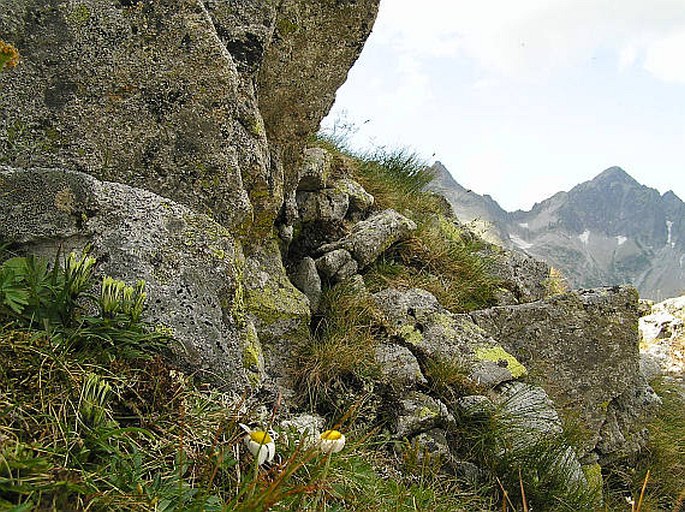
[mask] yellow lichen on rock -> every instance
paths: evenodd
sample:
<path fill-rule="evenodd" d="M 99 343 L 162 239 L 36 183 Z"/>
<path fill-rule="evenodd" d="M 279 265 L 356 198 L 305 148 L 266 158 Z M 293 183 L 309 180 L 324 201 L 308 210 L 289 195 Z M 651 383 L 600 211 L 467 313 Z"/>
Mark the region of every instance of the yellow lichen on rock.
<path fill-rule="evenodd" d="M 12 45 L 0 39 L 0 71 L 6 68 L 8 69 L 16 67 L 19 62 L 20 56 L 18 50 Z"/>
<path fill-rule="evenodd" d="M 478 347 L 475 351 L 475 355 L 479 360 L 496 362 L 503 361 L 507 362 L 507 368 L 515 379 L 527 374 L 527 369 L 512 355 L 505 350 L 505 349 L 498 345 L 493 347 Z"/>

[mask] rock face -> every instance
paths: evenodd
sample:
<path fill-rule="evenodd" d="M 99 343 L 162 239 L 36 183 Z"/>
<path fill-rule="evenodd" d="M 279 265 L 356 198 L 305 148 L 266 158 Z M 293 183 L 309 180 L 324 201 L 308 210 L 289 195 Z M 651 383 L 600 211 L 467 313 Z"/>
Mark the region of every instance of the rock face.
<path fill-rule="evenodd" d="M 473 320 L 498 341 L 527 367 L 534 368 L 557 405 L 563 408 L 572 405 L 580 414 L 580 420 L 589 433 L 585 452 L 595 451 L 603 463 L 636 451 L 646 443 L 646 433 L 641 425 L 658 404 L 658 399 L 639 372 L 638 338 L 637 334 L 638 306 L 637 292 L 632 288 L 620 288 L 576 291 L 528 304 L 499 307 L 472 313 Z"/>
<path fill-rule="evenodd" d="M 17 72 L 0 74 L 3 101 L 0 128 L 0 151 L 4 163 L 15 167 L 42 166 L 84 171 L 100 179 L 119 182 L 154 192 L 212 216 L 230 229 L 243 225 L 254 210 L 242 177 L 254 169 L 242 169 L 241 162 L 249 152 L 256 168 L 266 168 L 270 158 L 260 117 L 249 118 L 249 110 L 238 98 L 239 78 L 233 59 L 217 36 L 211 19 L 200 0 L 175 0 L 156 2 L 83 1 L 77 4 L 10 0 L 0 19 L 0 33 L 19 48 L 23 61 Z M 280 205 L 271 205 L 273 216 Z"/>
<path fill-rule="evenodd" d="M 529 211 L 506 212 L 489 196 L 481 196 L 458 185 L 440 162 L 432 166 L 439 178 L 432 188 L 445 196 L 462 222 L 473 223 L 476 231 L 483 230 L 486 237 L 508 248 L 525 252 L 561 270 L 572 287 L 591 287 L 630 284 L 637 287 L 643 297 L 658 300 L 679 295 L 685 286 L 685 271 L 681 263 L 685 253 L 685 203 L 671 191 L 664 194 L 640 184 L 617 166 L 607 169 L 591 180 L 578 185 L 567 192 L 560 192 L 538 203 Z"/>
<path fill-rule="evenodd" d="M 317 130 L 321 121 L 331 108 L 337 90 L 344 81 L 351 66 L 361 52 L 364 42 L 370 33 L 377 13 L 379 0 L 359 0 L 351 1 L 329 0 L 286 0 L 279 3 L 275 21 L 274 36 L 266 52 L 257 80 L 259 105 L 266 127 L 269 141 L 276 146 L 287 169 L 295 162 L 299 161 L 305 138 Z M 296 173 L 286 172 L 286 188 L 290 191 L 296 184 Z M 262 1 L 258 3 L 269 5 L 274 3 Z M 234 2 L 225 2 L 232 7 Z"/>
<path fill-rule="evenodd" d="M 284 267 L 275 227 L 287 241 L 293 230 L 284 211 L 294 212 L 302 149 L 330 107 L 336 91 L 359 54 L 375 18 L 378 0 L 352 2 L 287 0 L 283 2 L 252 0 L 243 2 L 188 0 L 116 0 L 72 2 L 8 0 L 0 11 L 0 35 L 19 49 L 21 65 L 0 75 L 0 162 L 15 184 L 21 175 L 22 188 L 5 193 L 11 179 L 6 177 L 0 200 L 14 223 L 3 224 L 0 239 L 21 250 L 94 244 L 108 261 L 102 268 L 120 278 L 136 273 L 148 280 L 159 309 L 169 301 L 155 272 L 148 267 L 175 250 L 174 266 L 182 275 L 167 277 L 170 297 L 187 302 L 169 308 L 170 319 L 188 353 L 188 364 L 240 382 L 260 383 L 266 370 L 279 379 L 291 347 L 309 336 L 310 301 L 290 283 Z M 48 183 L 56 197 L 39 197 L 26 183 Z M 151 247 L 126 249 L 135 245 L 123 232 L 128 226 Z M 32 224 L 24 226 L 11 204 L 22 204 Z M 92 219 L 90 203 L 114 218 L 107 229 L 104 214 Z M 316 278 L 311 275 L 306 287 L 316 301 Z M 105 196 L 108 190 L 116 191 L 118 213 Z M 59 208 L 82 213 L 87 221 L 69 217 Z M 175 216 L 163 215 L 167 204 Z M 150 222 L 150 233 L 143 231 L 145 221 Z M 186 309 L 190 318 L 175 311 Z"/>
<path fill-rule="evenodd" d="M 70 171 L 35 169 L 23 171 L 0 168 L 0 239 L 11 240 L 28 252 L 40 254 L 52 259 L 60 247 L 64 254 L 72 249 L 79 250 L 88 243 L 99 263 L 98 271 L 132 283 L 139 279 L 145 279 L 148 296 L 148 320 L 170 331 L 181 346 L 174 346 L 178 360 L 188 367 L 206 372 L 231 390 L 239 390 L 264 378 L 264 362 L 259 340 L 254 336 L 254 327 L 246 316 L 241 279 L 245 258 L 231 233 L 212 219 L 152 193 L 119 184 L 99 181 L 86 174 Z"/>
<path fill-rule="evenodd" d="M 75 4 L 26 0 L 7 0 L 0 16 L 0 34 L 19 49 L 23 62 L 15 71 L 1 74 L 0 163 L 17 167 L 40 166 L 80 170 L 105 180 L 114 181 L 149 190 L 211 215 L 228 228 L 263 235 L 270 231 L 283 202 L 285 175 L 292 191 L 297 180 L 295 165 L 307 137 L 315 132 L 362 47 L 374 21 L 378 0 L 347 2 L 290 0 L 278 3 L 256 0 L 239 4 L 225 0 L 101 1 L 87 0 Z"/>

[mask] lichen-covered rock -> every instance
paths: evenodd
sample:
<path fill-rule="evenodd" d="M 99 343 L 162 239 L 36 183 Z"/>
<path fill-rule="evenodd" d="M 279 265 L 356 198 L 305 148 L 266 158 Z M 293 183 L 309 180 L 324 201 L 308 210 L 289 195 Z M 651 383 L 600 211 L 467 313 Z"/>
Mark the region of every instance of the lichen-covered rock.
<path fill-rule="evenodd" d="M 63 253 L 89 246 L 98 261 L 97 271 L 131 283 L 144 278 L 148 295 L 146 319 L 170 332 L 180 344 L 172 347 L 177 358 L 189 369 L 196 370 L 236 391 L 254 385 L 264 377 L 261 349 L 246 314 L 241 276 L 245 263 L 240 246 L 226 229 L 206 216 L 195 213 L 183 206 L 149 192 L 119 184 L 99 181 L 86 174 L 61 170 L 0 168 L 0 242 L 11 243 L 14 249 L 23 253 L 41 254 L 52 259 L 59 249 Z"/>
<path fill-rule="evenodd" d="M 623 393 L 609 403 L 606 409 L 606 420 L 601 427 L 599 440 L 596 449 L 601 464 L 614 461 L 637 453 L 645 447 L 649 439 L 649 434 L 646 422 L 656 408 L 661 405 L 661 400 L 651 387 L 642 385 L 642 379 L 635 379 L 631 386 Z"/>
<path fill-rule="evenodd" d="M 349 196 L 340 190 L 329 188 L 312 192 L 306 191 L 297 192 L 296 198 L 300 220 L 305 223 L 317 221 L 326 223 L 339 222 L 345 218 L 349 207 Z"/>
<path fill-rule="evenodd" d="M 339 249 L 344 249 L 350 252 L 361 268 L 365 267 L 374 261 L 393 244 L 408 237 L 417 228 L 415 223 L 392 209 L 388 209 L 378 213 L 354 225 L 349 235 L 339 241 L 327 244 L 320 248 L 320 252 L 328 252 Z"/>
<path fill-rule="evenodd" d="M 375 198 L 370 194 L 356 181 L 349 179 L 340 179 L 335 182 L 334 187 L 335 189 L 340 191 L 349 197 L 349 214 L 356 219 L 367 213 L 375 203 Z"/>
<path fill-rule="evenodd" d="M 375 21 L 379 0 L 334 1 L 330 0 L 284 0 L 280 2 L 263 2 L 277 5 L 274 35 L 265 53 L 264 60 L 257 76 L 257 95 L 270 143 L 280 149 L 276 153 L 283 162 L 285 169 L 286 190 L 292 190 L 297 186 L 298 162 L 307 136 L 317 131 L 321 120 L 329 111 L 335 98 L 335 91 L 343 84 L 352 65 L 359 55 Z M 233 8 L 236 2 L 223 1 Z"/>
<path fill-rule="evenodd" d="M 281 2 L 254 0 L 245 2 L 196 0 L 40 2 L 35 0 L 5 0 L 0 15 L 0 34 L 21 51 L 22 65 L 0 76 L 0 159 L 0 165 L 61 167 L 83 171 L 95 176 L 152 191 L 210 215 L 245 240 L 261 239 L 269 234 L 286 194 L 297 186 L 297 161 L 308 137 L 315 133 L 369 34 L 376 15 L 378 0 L 347 2 L 288 0 Z"/>
<path fill-rule="evenodd" d="M 446 405 L 433 397 L 417 391 L 413 391 L 408 393 L 401 399 L 397 413 L 394 431 L 398 437 L 408 437 L 437 427 L 453 420 L 447 409 Z"/>
<path fill-rule="evenodd" d="M 410 389 L 415 389 L 420 385 L 425 385 L 427 382 L 415 357 L 409 349 L 400 345 L 385 343 L 381 343 L 376 347 L 375 354 L 375 359 L 380 369 L 382 382 L 398 392 Z"/>
<path fill-rule="evenodd" d="M 253 321 L 264 350 L 267 370 L 281 385 L 285 385 L 289 357 L 294 347 L 308 339 L 311 314 L 308 297 L 292 285 L 286 274 L 276 240 L 265 241 L 258 249 L 251 245 L 251 252 L 246 255 L 244 282 L 245 303 L 249 318 Z"/>
<path fill-rule="evenodd" d="M 523 364 L 540 376 L 545 388 L 559 408 L 573 407 L 590 434 L 588 441 L 583 448 L 586 453 L 594 450 L 605 435 L 601 432 L 622 432 L 625 443 L 611 442 L 602 444 L 600 464 L 613 458 L 631 453 L 644 442 L 644 422 L 659 402 L 639 372 L 637 325 L 638 296 L 633 288 L 619 287 L 605 289 L 576 291 L 528 304 L 498 307 L 471 313 L 473 320 L 496 339 Z"/>
<path fill-rule="evenodd" d="M 315 312 L 318 308 L 319 302 L 321 298 L 322 290 L 322 284 L 314 260 L 309 257 L 305 257 L 294 269 L 289 276 L 293 285 L 306 295 L 309 300 L 311 312 Z"/>
<path fill-rule="evenodd" d="M 7 0 L 0 14 L 0 31 L 7 40 L 14 42 L 22 54 L 22 64 L 11 73 L 1 73 L 0 157 L 7 164 L 17 166 L 45 166 L 81 170 L 101 179 L 123 183 L 154 192 L 212 216 L 230 229 L 245 225 L 253 211 L 243 181 L 243 173 L 249 175 L 250 169 L 241 169 L 239 153 L 249 153 L 254 166 L 266 170 L 270 161 L 262 122 L 257 113 L 250 128 L 238 100 L 238 75 L 232 58 L 217 36 L 212 21 L 200 0 L 164 0 L 157 2 L 131 2 L 84 0 L 80 2 L 37 2 L 33 0 Z M 280 205 L 278 197 L 271 206 L 273 216 Z"/>
<path fill-rule="evenodd" d="M 468 315 L 459 315 L 451 314 L 442 307 L 434 296 L 425 290 L 415 289 L 404 291 L 393 289 L 387 289 L 373 295 L 374 300 L 385 317 L 389 332 L 401 340 L 423 365 L 429 361 L 440 363 L 444 362 L 461 367 L 465 377 L 475 385 L 491 387 L 513 378 L 510 366 L 519 375 L 522 367 L 515 357 L 505 351 L 500 344 L 474 323 Z"/>
<path fill-rule="evenodd" d="M 325 254 L 316 260 L 316 266 L 322 277 L 333 282 L 340 282 L 356 274 L 358 269 L 358 265 L 349 252 L 343 249 L 338 249 Z"/>
<path fill-rule="evenodd" d="M 162 319 L 164 308 L 187 351 L 188 364 L 231 379 L 233 388 L 260 383 L 269 371 L 280 378 L 292 346 L 307 337 L 310 314 L 307 299 L 288 282 L 275 236 L 276 227 L 285 245 L 292 241 L 297 213 L 296 190 L 301 149 L 318 127 L 368 35 L 376 15 L 378 0 L 347 2 L 288 0 L 251 0 L 236 2 L 229 0 L 97 0 L 67 1 L 5 0 L 0 11 L 0 35 L 19 49 L 22 64 L 0 76 L 0 163 L 17 168 L 52 167 L 67 171 L 40 171 L 50 183 L 67 183 L 41 204 L 35 189 L 25 186 L 1 197 L 9 220 L 0 228 L 9 240 L 26 242 L 25 250 L 46 251 L 56 246 L 79 247 L 93 239 L 97 250 L 109 258 L 100 267 L 118 277 L 140 276 L 150 281 L 151 311 Z M 30 229 L 19 237 L 23 214 Z M 70 171 L 81 171 L 94 178 L 90 180 Z M 20 171 L 8 171 L 16 181 Z"/>
<path fill-rule="evenodd" d="M 331 158 L 329 153 L 325 150 L 321 148 L 306 148 L 303 153 L 303 161 L 300 167 L 298 178 L 297 191 L 317 191 L 327 187 L 327 185 L 331 170 Z"/>

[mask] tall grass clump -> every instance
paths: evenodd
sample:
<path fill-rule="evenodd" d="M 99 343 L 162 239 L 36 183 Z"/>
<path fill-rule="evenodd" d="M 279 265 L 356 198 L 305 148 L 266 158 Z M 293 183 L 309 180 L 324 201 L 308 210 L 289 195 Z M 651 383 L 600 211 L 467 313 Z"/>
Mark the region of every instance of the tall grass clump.
<path fill-rule="evenodd" d="M 575 458 L 574 439 L 568 434 L 569 429 L 563 429 L 549 417 L 549 405 L 536 399 L 526 387 L 507 389 L 487 407 L 475 405 L 468 411 L 458 407 L 456 417 L 457 423 L 456 436 L 460 441 L 457 449 L 465 459 L 474 461 L 478 466 L 487 470 L 489 485 L 492 489 L 499 489 L 499 499 L 504 507 L 510 506 L 513 510 L 525 503 L 529 509 L 560 512 L 585 511 L 590 512 L 602 510 L 601 487 L 597 482 L 589 481 Z"/>
<path fill-rule="evenodd" d="M 372 298 L 367 294 L 361 293 L 355 283 L 342 283 L 324 292 L 310 341 L 299 349 L 294 370 L 296 385 L 310 407 L 323 407 L 324 411 L 338 416 L 353 404 L 349 402 L 351 396 L 357 396 L 378 373 L 375 358 L 375 348 L 380 326 L 379 314 Z"/>

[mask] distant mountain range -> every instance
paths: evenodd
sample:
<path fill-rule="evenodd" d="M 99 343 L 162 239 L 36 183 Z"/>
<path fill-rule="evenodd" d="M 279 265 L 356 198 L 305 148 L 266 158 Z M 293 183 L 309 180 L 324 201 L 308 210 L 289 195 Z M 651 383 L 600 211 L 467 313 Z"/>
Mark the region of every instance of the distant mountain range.
<path fill-rule="evenodd" d="M 488 239 L 509 248 L 520 250 L 546 262 L 562 271 L 572 287 L 579 288 L 631 283 L 637 287 L 642 297 L 657 300 L 685 294 L 685 203 L 671 191 L 661 194 L 656 190 L 639 183 L 620 167 L 611 167 L 589 181 L 579 184 L 567 192 L 560 192 L 534 205 L 530 211 L 507 212 L 489 195 L 482 196 L 459 185 L 439 161 L 432 166 L 437 176 L 430 188 L 445 196 L 451 204 L 458 218 Z"/>

